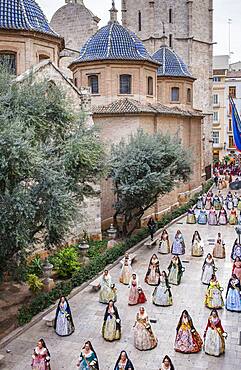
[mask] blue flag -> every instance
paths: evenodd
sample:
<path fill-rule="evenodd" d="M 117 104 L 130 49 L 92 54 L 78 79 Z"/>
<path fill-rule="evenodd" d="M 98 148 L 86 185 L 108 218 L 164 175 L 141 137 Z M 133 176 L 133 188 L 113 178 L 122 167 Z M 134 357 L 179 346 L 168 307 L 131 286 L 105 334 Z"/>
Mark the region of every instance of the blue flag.
<path fill-rule="evenodd" d="M 232 111 L 232 120 L 233 130 L 234 142 L 237 150 L 241 152 L 241 122 L 240 117 L 235 104 L 232 97 L 230 95 L 229 100 L 231 105 Z"/>

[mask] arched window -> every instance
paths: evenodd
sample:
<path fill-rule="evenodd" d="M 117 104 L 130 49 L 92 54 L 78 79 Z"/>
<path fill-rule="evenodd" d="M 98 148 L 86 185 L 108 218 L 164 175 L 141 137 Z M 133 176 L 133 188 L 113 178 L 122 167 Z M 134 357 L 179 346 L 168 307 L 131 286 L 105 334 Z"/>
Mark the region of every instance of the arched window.
<path fill-rule="evenodd" d="M 16 75 L 17 73 L 17 72 L 16 53 L 9 51 L 0 51 L 0 65 L 4 66 L 11 74 Z"/>
<path fill-rule="evenodd" d="M 173 22 L 173 12 L 171 8 L 169 10 L 169 23 L 172 24 Z"/>
<path fill-rule="evenodd" d="M 138 30 L 141 31 L 142 29 L 142 15 L 140 10 L 138 13 Z"/>
<path fill-rule="evenodd" d="M 179 102 L 180 97 L 179 94 L 180 96 L 179 92 L 179 88 L 177 87 L 172 87 L 171 90 L 171 101 L 174 102 Z"/>
<path fill-rule="evenodd" d="M 149 75 L 147 82 L 147 94 L 149 95 L 153 95 L 153 77 L 150 77 Z"/>
<path fill-rule="evenodd" d="M 187 102 L 190 103 L 191 103 L 192 99 L 192 97 L 191 88 L 188 88 L 187 91 Z"/>
<path fill-rule="evenodd" d="M 120 75 L 120 94 L 131 94 L 131 90 L 132 76 L 127 74 L 122 74 L 124 75 Z"/>
<path fill-rule="evenodd" d="M 99 82 L 98 75 L 91 75 L 89 76 L 88 77 L 88 85 L 91 89 L 91 93 L 94 94 L 99 94 Z"/>
<path fill-rule="evenodd" d="M 171 34 L 169 34 L 169 47 L 172 48 L 173 46 L 173 35 Z"/>

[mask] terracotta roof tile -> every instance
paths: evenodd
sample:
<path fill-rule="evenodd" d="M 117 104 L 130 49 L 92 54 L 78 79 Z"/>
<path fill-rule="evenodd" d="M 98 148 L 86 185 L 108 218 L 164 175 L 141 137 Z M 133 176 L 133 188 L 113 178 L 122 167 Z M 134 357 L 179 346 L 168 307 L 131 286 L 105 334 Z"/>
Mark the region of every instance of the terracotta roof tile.
<path fill-rule="evenodd" d="M 103 114 L 104 115 L 133 114 L 148 113 L 152 114 L 175 115 L 193 117 L 202 117 L 203 115 L 201 111 L 195 110 L 182 109 L 178 107 L 171 107 L 158 103 L 153 104 L 149 103 L 141 103 L 133 99 L 126 98 L 124 99 L 120 99 L 113 102 L 107 105 L 103 105 L 93 106 L 92 109 L 93 114 L 99 115 Z"/>

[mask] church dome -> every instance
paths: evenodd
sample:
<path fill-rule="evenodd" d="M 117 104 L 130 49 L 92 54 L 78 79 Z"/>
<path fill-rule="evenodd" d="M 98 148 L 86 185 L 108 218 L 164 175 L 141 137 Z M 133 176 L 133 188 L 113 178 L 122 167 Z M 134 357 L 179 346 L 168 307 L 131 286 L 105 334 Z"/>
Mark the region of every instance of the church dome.
<path fill-rule="evenodd" d="M 100 19 L 91 12 L 84 4 L 83 0 L 65 0 L 65 5 L 61 6 L 54 14 L 51 20 L 50 24 L 53 28 L 59 34 L 64 38 L 66 47 L 77 51 L 78 52 L 92 35 L 96 33 Z"/>
<path fill-rule="evenodd" d="M 110 60 L 146 61 L 147 61 L 157 65 L 159 64 L 147 51 L 145 47 L 135 34 L 128 30 L 117 22 L 109 22 L 109 24 L 103 27 L 92 36 L 86 43 L 80 51 L 80 55 L 72 64 L 83 62 Z"/>
<path fill-rule="evenodd" d="M 44 14 L 38 4 L 33 0 L 0 0 L 0 29 L 4 29 L 9 30 L 9 29 L 18 30 L 24 30 L 38 32 L 46 34 L 57 37 L 60 36 L 52 30 Z"/>
<path fill-rule="evenodd" d="M 180 57 L 170 48 L 166 45 L 164 44 L 153 55 L 153 58 L 157 60 L 160 64 L 160 67 L 158 68 L 157 75 L 160 77 L 184 77 L 193 78 L 186 65 Z"/>

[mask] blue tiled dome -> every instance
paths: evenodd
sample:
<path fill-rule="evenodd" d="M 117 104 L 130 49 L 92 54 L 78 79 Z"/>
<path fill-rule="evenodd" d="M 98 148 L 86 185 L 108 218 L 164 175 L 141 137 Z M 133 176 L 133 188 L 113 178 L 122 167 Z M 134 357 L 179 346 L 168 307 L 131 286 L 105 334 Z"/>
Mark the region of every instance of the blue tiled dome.
<path fill-rule="evenodd" d="M 172 49 L 165 45 L 163 45 L 160 49 L 153 54 L 153 58 L 157 60 L 161 65 L 158 69 L 157 75 L 159 76 L 188 77 L 192 78 L 191 74 L 188 69 L 186 65 L 182 60 Z"/>
<path fill-rule="evenodd" d="M 150 56 L 143 44 L 134 33 L 131 32 L 118 23 L 117 22 L 111 23 L 111 22 L 106 26 L 105 26 L 95 33 L 86 43 L 80 51 L 80 56 L 72 63 L 84 62 L 89 61 L 112 60 L 123 60 L 144 61 L 148 61 L 157 65 L 159 63 Z"/>
<path fill-rule="evenodd" d="M 46 18 L 38 4 L 33 0 L 0 0 L 0 29 L 6 29 L 25 30 L 39 32 L 52 35 L 53 36 L 59 37 L 59 35 L 53 31 L 48 22 Z"/>

